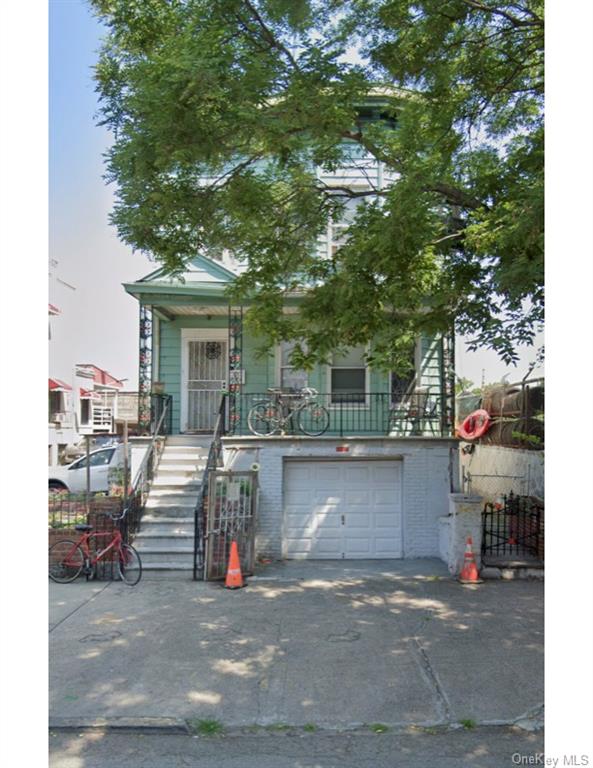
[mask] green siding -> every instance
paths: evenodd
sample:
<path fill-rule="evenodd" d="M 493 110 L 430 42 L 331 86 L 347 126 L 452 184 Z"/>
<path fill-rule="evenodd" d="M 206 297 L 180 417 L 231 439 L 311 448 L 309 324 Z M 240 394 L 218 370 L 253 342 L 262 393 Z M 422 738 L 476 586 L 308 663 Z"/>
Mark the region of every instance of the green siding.
<path fill-rule="evenodd" d="M 190 328 L 213 329 L 228 328 L 228 321 L 226 316 L 179 317 L 169 322 L 160 321 L 159 372 L 159 380 L 163 382 L 166 393 L 173 396 L 173 432 L 179 432 L 181 415 L 181 362 L 182 358 L 181 341 L 181 330 Z M 243 340 L 243 367 L 245 371 L 245 383 L 241 390 L 243 394 L 265 393 L 269 387 L 277 386 L 276 375 L 276 358 L 275 351 L 262 355 L 258 355 L 258 342 L 254 337 L 246 333 Z M 440 339 L 436 338 L 420 339 L 419 366 L 417 373 L 418 387 L 428 387 L 435 396 L 441 393 L 441 350 Z M 390 377 L 388 373 L 371 369 L 369 379 L 370 393 L 390 393 Z M 309 374 L 309 385 L 323 393 L 328 391 L 327 366 L 319 366 Z M 351 415 L 346 422 L 353 425 L 357 434 L 364 434 L 355 428 L 357 416 Z M 387 434 L 389 413 L 385 407 L 385 431 Z M 241 422 L 244 429 L 247 414 L 243 412 Z M 383 402 L 388 403 L 387 395 Z"/>

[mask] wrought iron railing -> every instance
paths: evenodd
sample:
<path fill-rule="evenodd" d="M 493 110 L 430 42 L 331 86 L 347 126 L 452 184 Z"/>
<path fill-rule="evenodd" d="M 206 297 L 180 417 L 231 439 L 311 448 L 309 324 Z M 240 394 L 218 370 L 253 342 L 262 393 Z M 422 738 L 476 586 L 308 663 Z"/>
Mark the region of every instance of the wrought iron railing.
<path fill-rule="evenodd" d="M 327 436 L 383 435 L 388 436 L 449 436 L 453 434 L 452 410 L 443 394 L 435 388 L 425 388 L 410 393 L 372 392 L 333 392 L 317 393 L 311 400 L 328 414 L 319 413 L 310 432 L 321 432 Z M 228 434 L 236 436 L 254 435 L 253 419 L 248 418 L 253 409 L 263 403 L 272 403 L 280 407 L 283 423 L 279 424 L 274 434 L 308 435 L 305 418 L 300 421 L 305 430 L 299 425 L 299 405 L 302 401 L 302 395 L 295 391 L 285 390 L 269 390 L 265 392 L 235 394 L 235 410 L 229 423 Z"/>
<path fill-rule="evenodd" d="M 227 405 L 226 394 L 222 394 L 221 400 L 214 429 L 213 438 L 210 446 L 205 468 L 203 474 L 201 487 L 194 511 L 194 544 L 193 567 L 193 579 L 196 580 L 203 575 L 204 567 L 205 527 L 206 504 L 209 486 L 210 474 L 221 465 L 222 445 L 221 437 L 225 434 Z"/>
<path fill-rule="evenodd" d="M 209 472 L 208 484 L 209 491 L 205 499 L 205 516 L 204 579 L 209 580 L 223 579 L 227 571 L 231 544 L 233 540 L 237 545 L 243 575 L 253 575 L 255 560 L 255 537 L 258 491 L 258 473 L 254 469 L 239 471 L 214 469 Z"/>
<path fill-rule="evenodd" d="M 526 557 L 544 560 L 544 505 L 541 500 L 530 496 L 522 496 L 509 493 L 497 501 L 485 504 L 482 520 L 483 525 L 482 542 L 482 555 L 493 557 Z"/>
<path fill-rule="evenodd" d="M 171 433 L 171 421 L 172 399 L 171 395 L 151 395 L 151 412 L 154 416 L 153 421 L 152 437 L 142 461 L 132 481 L 128 494 L 124 500 L 124 508 L 120 522 L 120 529 L 125 542 L 134 536 L 138 529 L 152 480 L 159 462 L 166 436 Z"/>

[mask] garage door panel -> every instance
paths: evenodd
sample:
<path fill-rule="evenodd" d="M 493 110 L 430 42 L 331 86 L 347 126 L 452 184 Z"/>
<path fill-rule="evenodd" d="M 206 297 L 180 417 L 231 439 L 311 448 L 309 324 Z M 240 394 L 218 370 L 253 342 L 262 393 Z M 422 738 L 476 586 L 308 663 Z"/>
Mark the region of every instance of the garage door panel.
<path fill-rule="evenodd" d="M 374 519 L 375 529 L 383 531 L 386 530 L 399 530 L 401 526 L 401 517 L 390 513 L 378 512 L 374 512 Z"/>
<path fill-rule="evenodd" d="M 351 528 L 363 528 L 368 530 L 372 524 L 372 515 L 368 512 L 352 512 L 350 509 L 345 517 L 345 526 L 347 530 Z"/>
<path fill-rule="evenodd" d="M 350 466 L 344 467 L 345 471 L 345 478 L 348 488 L 356 484 L 363 484 L 365 485 L 369 483 L 371 479 L 370 474 L 370 468 L 368 465 L 356 462 L 351 462 Z"/>
<path fill-rule="evenodd" d="M 286 539 L 285 542 L 287 556 L 307 556 L 311 554 L 313 543 L 310 539 Z"/>
<path fill-rule="evenodd" d="M 345 543 L 346 555 L 363 557 L 372 557 L 373 553 L 371 539 L 356 538 L 346 537 Z"/>
<path fill-rule="evenodd" d="M 343 461 L 325 462 L 287 462 L 285 469 L 285 507 L 284 550 L 287 557 L 304 558 L 397 558 L 402 556 L 401 528 L 402 524 L 401 499 L 401 463 L 394 461 Z"/>
<path fill-rule="evenodd" d="M 310 499 L 317 505 L 332 505 L 337 506 L 342 500 L 340 495 L 337 491 L 319 490 L 310 492 Z"/>
<path fill-rule="evenodd" d="M 309 486 L 305 486 L 301 488 L 296 488 L 292 487 L 286 489 L 285 498 L 285 502 L 288 504 L 307 504 L 311 501 L 312 494 Z"/>
<path fill-rule="evenodd" d="M 392 486 L 399 478 L 400 471 L 401 467 L 399 463 L 394 462 L 388 463 L 376 462 L 374 466 L 371 469 L 371 481 L 375 484 L 387 485 Z"/>
<path fill-rule="evenodd" d="M 328 488 L 330 484 L 334 485 L 340 482 L 342 473 L 340 467 L 331 465 L 329 464 L 321 463 L 316 465 L 315 478 L 315 483 L 324 483 Z"/>
<path fill-rule="evenodd" d="M 367 505 L 371 503 L 371 490 L 359 491 L 347 490 L 345 497 L 345 502 L 349 507 L 361 504 Z"/>

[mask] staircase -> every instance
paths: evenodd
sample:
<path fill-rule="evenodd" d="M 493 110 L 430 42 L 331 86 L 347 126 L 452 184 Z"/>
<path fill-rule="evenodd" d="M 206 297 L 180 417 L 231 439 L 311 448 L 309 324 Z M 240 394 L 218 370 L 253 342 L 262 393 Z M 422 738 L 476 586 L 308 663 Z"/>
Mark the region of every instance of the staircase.
<path fill-rule="evenodd" d="M 133 542 L 141 557 L 144 575 L 150 578 L 154 576 L 191 578 L 193 569 L 194 525 L 194 512 L 212 436 L 174 435 L 167 438 L 149 494 L 141 521 L 140 529 Z"/>

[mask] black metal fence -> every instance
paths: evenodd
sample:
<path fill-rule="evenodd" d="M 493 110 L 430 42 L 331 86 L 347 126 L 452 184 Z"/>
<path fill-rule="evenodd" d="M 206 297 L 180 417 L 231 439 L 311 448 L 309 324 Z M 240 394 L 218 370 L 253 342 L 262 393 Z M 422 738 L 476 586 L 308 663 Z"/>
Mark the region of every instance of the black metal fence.
<path fill-rule="evenodd" d="M 237 544 L 243 576 L 253 574 L 255 549 L 255 528 L 258 488 L 256 471 L 235 471 L 213 470 L 209 476 L 209 490 L 206 508 L 206 524 L 204 578 L 208 580 L 223 579 L 226 574 L 231 544 L 234 540 Z"/>
<path fill-rule="evenodd" d="M 222 443 L 221 439 L 226 430 L 226 419 L 227 403 L 226 396 L 222 395 L 212 440 L 203 474 L 200 492 L 194 512 L 194 546 L 193 569 L 193 580 L 204 577 L 205 542 L 205 536 L 207 521 L 207 502 L 209 490 L 210 476 L 221 464 L 222 450 Z"/>
<path fill-rule="evenodd" d="M 102 494 L 94 494 L 87 499 L 86 494 L 68 494 L 62 493 L 49 496 L 48 507 L 49 546 L 60 540 L 70 540 L 74 542 L 82 535 L 74 529 L 77 524 L 93 525 L 93 534 L 98 534 L 90 539 L 89 546 L 92 553 L 104 547 L 110 535 L 119 524 L 117 518 L 121 516 L 123 511 L 123 498 L 106 496 Z M 96 564 L 94 578 L 101 580 L 113 580 L 118 574 L 111 552 Z"/>
<path fill-rule="evenodd" d="M 165 394 L 152 394 L 151 395 L 151 435 L 159 433 L 162 437 L 172 433 L 172 396 Z"/>
<path fill-rule="evenodd" d="M 155 406 L 152 438 L 141 463 L 131 483 L 122 481 L 122 495 L 110 496 L 103 493 L 87 494 L 58 493 L 49 495 L 48 504 L 49 545 L 60 539 L 79 539 L 80 533 L 75 530 L 75 525 L 84 524 L 92 525 L 94 534 L 89 543 L 92 552 L 94 547 L 101 548 L 105 544 L 108 534 L 116 528 L 120 529 L 124 542 L 131 542 L 139 527 L 141 518 L 152 480 L 158 464 L 166 436 L 171 430 L 171 395 L 153 396 Z M 96 564 L 95 578 L 111 580 L 119 576 L 110 554 Z"/>
<path fill-rule="evenodd" d="M 534 497 L 510 494 L 501 497 L 498 501 L 485 504 L 483 515 L 482 555 L 493 557 L 529 557 L 544 561 L 544 502 Z"/>
<path fill-rule="evenodd" d="M 453 427 L 453 413 L 445 405 L 445 399 L 439 391 L 428 388 L 410 393 L 345 392 L 317 393 L 310 401 L 326 414 L 317 414 L 312 432 L 318 432 L 323 429 L 323 435 L 340 437 L 353 435 L 416 436 L 451 436 Z M 236 394 L 233 417 L 230 421 L 228 433 L 237 436 L 254 434 L 253 420 L 248 417 L 259 404 L 270 403 L 279 408 L 282 418 L 275 434 L 307 434 L 307 420 L 305 411 L 301 414 L 300 406 L 304 403 L 303 395 L 297 391 L 285 390 L 269 390 L 265 392 Z"/>

